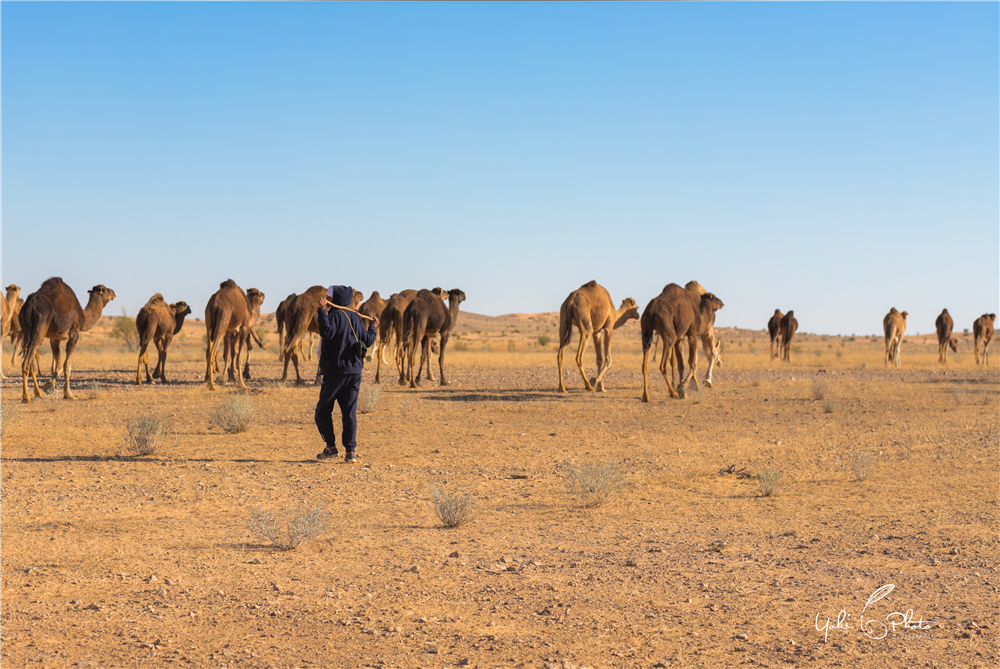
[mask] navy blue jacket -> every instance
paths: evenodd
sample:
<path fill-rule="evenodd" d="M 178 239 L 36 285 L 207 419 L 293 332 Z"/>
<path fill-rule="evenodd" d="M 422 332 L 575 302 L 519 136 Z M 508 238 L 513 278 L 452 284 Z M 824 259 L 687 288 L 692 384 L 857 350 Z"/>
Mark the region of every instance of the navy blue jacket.
<path fill-rule="evenodd" d="M 361 318 L 355 313 L 332 308 L 328 311 L 324 308 L 317 308 L 318 327 L 322 342 L 319 366 L 322 375 L 362 374 L 365 361 L 356 357 L 354 345 L 360 340 L 367 348 L 374 345 L 377 333 L 373 322 L 366 328 Z M 334 294 L 326 298 L 329 302 L 342 306 L 349 306 L 353 299 L 353 288 L 346 286 L 334 286 Z"/>

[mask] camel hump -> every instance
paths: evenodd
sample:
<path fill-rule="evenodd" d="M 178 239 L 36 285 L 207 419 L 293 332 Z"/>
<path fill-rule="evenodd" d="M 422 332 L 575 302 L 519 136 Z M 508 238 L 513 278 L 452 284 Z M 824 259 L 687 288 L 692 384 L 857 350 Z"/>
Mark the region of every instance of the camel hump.
<path fill-rule="evenodd" d="M 156 293 L 147 301 L 147 305 L 151 305 L 160 302 L 164 302 L 165 304 L 165 300 L 161 293 Z"/>
<path fill-rule="evenodd" d="M 587 283 L 581 286 L 581 289 L 593 289 L 597 287 L 598 285 L 596 281 L 597 280 L 592 280 Z"/>
<path fill-rule="evenodd" d="M 221 283 L 220 284 L 220 289 L 224 289 L 237 287 L 237 284 L 232 279 L 228 279 Z"/>
<path fill-rule="evenodd" d="M 51 277 L 43 282 L 39 290 L 47 289 L 51 290 L 61 285 L 65 285 L 63 279 L 60 277 Z"/>
<path fill-rule="evenodd" d="M 701 284 L 695 280 L 691 280 L 684 287 L 685 289 L 700 295 L 704 295 L 707 291 Z"/>

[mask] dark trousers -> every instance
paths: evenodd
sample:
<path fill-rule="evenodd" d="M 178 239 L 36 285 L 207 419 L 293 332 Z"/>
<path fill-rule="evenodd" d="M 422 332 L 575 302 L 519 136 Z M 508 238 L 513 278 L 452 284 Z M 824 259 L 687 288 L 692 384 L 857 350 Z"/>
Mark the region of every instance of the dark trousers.
<path fill-rule="evenodd" d="M 341 375 L 335 374 L 324 374 L 319 398 L 315 412 L 315 423 L 329 450 L 336 450 L 336 438 L 333 426 L 332 413 L 334 402 L 339 404 L 342 416 L 342 444 L 347 452 L 354 452 L 356 445 L 357 422 L 356 413 L 361 378 L 360 374 Z"/>

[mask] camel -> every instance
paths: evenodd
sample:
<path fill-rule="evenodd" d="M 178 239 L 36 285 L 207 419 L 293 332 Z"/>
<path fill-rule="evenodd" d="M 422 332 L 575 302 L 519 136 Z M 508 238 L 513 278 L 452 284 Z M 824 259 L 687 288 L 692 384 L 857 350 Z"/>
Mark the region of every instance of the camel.
<path fill-rule="evenodd" d="M 14 319 L 16 305 L 19 298 L 20 287 L 14 284 L 10 284 L 6 289 L 6 295 L 0 295 L 0 340 L 5 335 L 11 333 L 11 324 Z M 0 379 L 5 378 L 0 367 Z"/>
<path fill-rule="evenodd" d="M 373 291 L 370 296 L 369 299 L 359 306 L 358 311 L 361 314 L 373 318 L 379 318 L 380 320 L 387 303 L 380 295 L 378 291 Z M 373 347 L 367 350 L 366 361 L 372 361 L 375 355 L 379 353 L 378 347 Z"/>
<path fill-rule="evenodd" d="M 994 333 L 996 314 L 988 313 L 977 318 L 973 325 L 976 365 L 980 364 L 979 350 L 981 342 L 983 349 L 982 363 L 989 366 L 989 357 L 988 348 Z"/>
<path fill-rule="evenodd" d="M 789 310 L 781 319 L 779 327 L 779 333 L 781 341 L 779 348 L 782 354 L 781 359 L 790 363 L 791 344 L 798 327 L 798 323 L 794 316 L 794 310 Z"/>
<path fill-rule="evenodd" d="M 250 325 L 259 315 L 260 306 L 264 299 L 264 294 L 253 287 L 245 293 L 232 279 L 227 279 L 211 297 L 206 307 L 205 316 L 207 335 L 205 380 L 210 390 L 216 390 L 213 367 L 221 347 L 224 354 L 224 367 L 228 372 L 230 380 L 234 380 L 240 388 L 246 388 L 242 375 L 233 373 L 234 369 L 239 371 L 243 345 L 249 340 Z M 229 347 L 224 343 L 227 337 L 232 337 Z M 223 375 L 221 383 L 225 385 L 227 376 Z"/>
<path fill-rule="evenodd" d="M 285 338 L 283 352 L 284 365 L 281 381 L 285 381 L 287 377 L 289 361 L 293 363 L 296 375 L 296 384 L 300 385 L 304 383 L 299 371 L 298 358 L 298 351 L 303 338 L 309 337 L 311 333 L 318 333 L 317 305 L 321 296 L 326 296 L 326 286 L 315 285 L 300 294 L 286 307 L 283 318 L 284 322 Z M 363 299 L 363 294 L 359 291 L 353 290 L 354 298 L 349 308 L 355 311 Z M 316 383 L 320 381 L 319 369 L 317 364 Z"/>
<path fill-rule="evenodd" d="M 935 321 L 937 336 L 939 344 L 939 362 L 943 364 L 947 364 L 947 348 L 950 346 L 953 352 L 957 352 L 957 338 L 952 335 L 954 322 L 947 309 L 944 309 Z"/>
<path fill-rule="evenodd" d="M 774 313 L 768 322 L 767 327 L 770 338 L 770 361 L 774 361 L 776 357 L 780 357 L 782 346 L 780 327 L 781 322 L 784 316 L 780 309 L 775 309 Z"/>
<path fill-rule="evenodd" d="M 648 383 L 649 356 L 654 333 L 658 333 L 664 344 L 664 352 L 661 358 L 660 369 L 672 398 L 684 398 L 684 385 L 690 377 L 695 375 L 697 366 L 697 343 L 702 327 L 702 304 L 705 304 L 706 313 L 710 312 L 717 299 L 710 292 L 697 297 L 694 292 L 672 283 L 665 286 L 661 294 L 651 300 L 643 312 L 640 321 L 643 352 L 643 402 L 649 402 Z M 676 357 L 680 379 L 676 388 L 667 372 L 671 358 L 670 349 Z M 682 353 L 680 346 L 685 337 L 689 343 L 689 374 L 684 374 Z"/>
<path fill-rule="evenodd" d="M 566 393 L 562 370 L 564 353 L 571 341 L 574 327 L 580 331 L 580 341 L 575 359 L 587 391 L 605 392 L 603 378 L 612 363 L 610 352 L 612 333 L 630 320 L 638 318 L 638 308 L 633 298 L 629 297 L 623 300 L 619 309 L 615 309 L 613 301 L 606 289 L 592 280 L 569 294 L 560 307 L 559 338 L 559 348 L 557 354 L 557 367 L 559 379 L 559 392 Z M 585 351 L 590 337 L 594 341 L 597 371 L 593 380 L 588 378 L 583 365 Z"/>
<path fill-rule="evenodd" d="M 403 349 L 404 337 L 403 330 L 405 310 L 417 294 L 417 290 L 407 289 L 391 295 L 384 308 L 380 317 L 379 334 L 376 354 L 378 358 L 377 362 L 375 383 L 381 383 L 381 366 L 383 362 L 388 363 L 385 359 L 385 352 L 394 337 L 396 342 L 394 357 L 399 375 L 399 385 L 405 385 L 405 378 Z M 444 302 L 445 292 L 440 287 L 436 287 L 430 291 Z M 433 380 L 430 371 L 430 364 L 428 361 L 428 378 Z M 432 341 L 431 348 L 435 347 Z M 422 372 L 422 366 L 418 373 Z"/>
<path fill-rule="evenodd" d="M 10 331 L 9 333 L 12 347 L 14 348 L 12 355 L 12 365 L 14 364 L 17 352 L 17 346 L 21 339 L 22 330 L 20 326 L 19 315 L 24 303 L 24 298 L 18 297 L 13 307 L 10 325 Z"/>
<path fill-rule="evenodd" d="M 49 338 L 56 370 L 61 357 L 60 342 L 66 340 L 66 358 L 63 366 L 64 388 L 64 399 L 75 399 L 70 388 L 70 361 L 79 339 L 80 334 L 92 328 L 100 319 L 107 304 L 115 298 L 115 291 L 102 285 L 96 285 L 88 291 L 90 296 L 86 308 L 82 308 L 73 290 L 57 276 L 46 280 L 36 292 L 28 296 L 18 316 L 22 332 L 22 403 L 30 403 L 27 387 L 28 374 L 32 377 L 35 397 L 42 397 L 36 377 L 36 355 L 43 338 Z"/>
<path fill-rule="evenodd" d="M 704 382 L 708 388 L 713 388 L 712 375 L 715 364 L 721 364 L 721 348 L 719 340 L 714 336 L 715 311 L 724 307 L 724 303 L 713 294 L 709 293 L 694 280 L 685 285 L 685 290 L 690 292 L 699 303 L 700 321 L 699 336 L 702 342 L 704 351 L 709 363 Z M 664 354 L 670 357 L 671 378 L 673 381 L 676 370 L 678 379 L 681 371 L 678 367 L 678 358 L 674 353 L 680 348 L 676 346 L 672 349 L 664 348 Z M 697 376 L 691 375 L 691 381 L 696 389 L 698 388 Z"/>
<path fill-rule="evenodd" d="M 446 308 L 440 297 L 432 291 L 421 289 L 406 308 L 403 320 L 403 331 L 404 347 L 407 360 L 407 373 L 411 388 L 416 388 L 420 378 L 419 372 L 425 359 L 428 361 L 428 375 L 430 379 L 430 339 L 436 335 L 440 337 L 439 358 L 440 386 L 448 385 L 443 370 L 446 346 L 451 330 L 457 323 L 460 303 L 466 299 L 465 293 L 459 289 L 448 290 L 448 307 Z M 421 355 L 416 378 L 413 374 L 413 361 L 417 346 L 421 346 Z"/>
<path fill-rule="evenodd" d="M 155 293 L 136 316 L 136 326 L 139 336 L 139 350 L 136 379 L 136 385 L 142 385 L 141 370 L 145 366 L 146 380 L 151 384 L 154 378 L 159 378 L 162 383 L 168 383 L 165 373 L 165 363 L 167 356 L 167 349 L 173 338 L 182 328 L 186 315 L 190 314 L 191 310 L 187 303 L 182 301 L 168 305 L 160 293 Z M 158 357 L 152 377 L 149 370 L 147 348 L 151 342 L 157 348 Z"/>
<path fill-rule="evenodd" d="M 884 327 L 886 348 L 885 357 L 885 364 L 888 365 L 891 359 L 895 367 L 900 367 L 900 349 L 905 331 L 908 312 L 905 311 L 901 312 L 897 311 L 895 307 L 891 307 L 890 311 L 884 318 L 883 323 Z"/>

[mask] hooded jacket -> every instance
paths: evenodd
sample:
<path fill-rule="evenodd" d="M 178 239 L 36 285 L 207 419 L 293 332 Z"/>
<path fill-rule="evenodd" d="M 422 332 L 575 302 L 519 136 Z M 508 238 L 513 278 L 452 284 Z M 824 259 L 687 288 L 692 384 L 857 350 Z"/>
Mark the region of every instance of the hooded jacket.
<path fill-rule="evenodd" d="M 322 340 L 319 368 L 322 375 L 362 374 L 364 361 L 356 356 L 354 346 L 357 341 L 361 341 L 367 347 L 374 345 L 376 338 L 376 330 L 373 322 L 366 328 L 363 321 L 356 313 L 335 309 L 318 308 L 317 312 L 319 333 Z M 353 289 L 349 286 L 333 286 L 328 290 L 327 299 L 330 303 L 348 308 L 353 300 Z"/>

